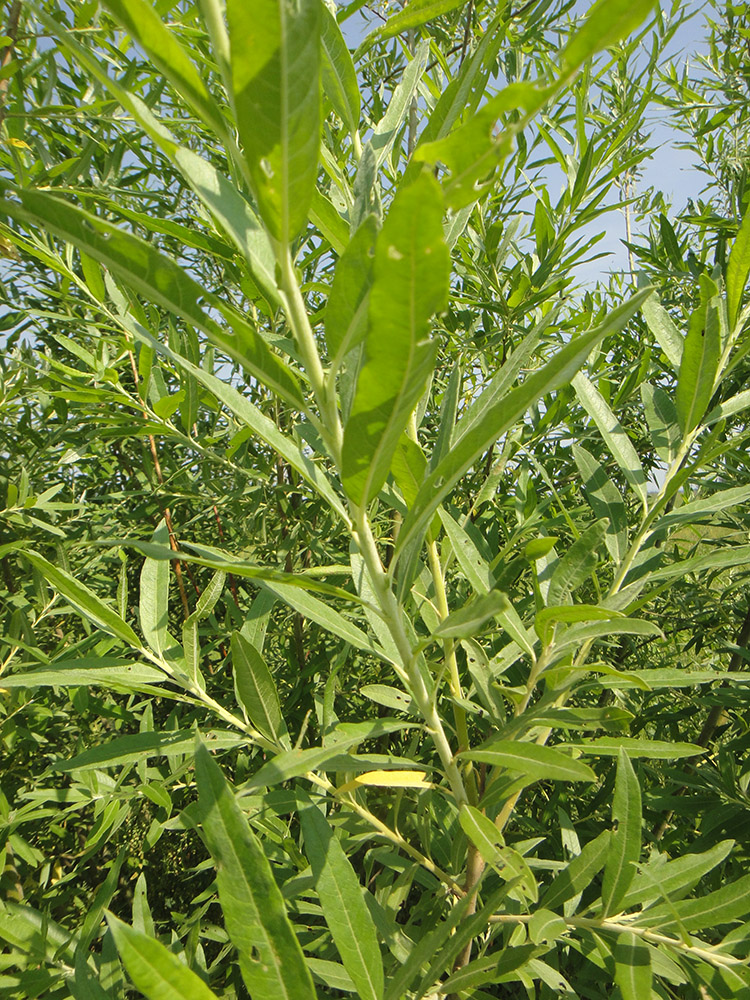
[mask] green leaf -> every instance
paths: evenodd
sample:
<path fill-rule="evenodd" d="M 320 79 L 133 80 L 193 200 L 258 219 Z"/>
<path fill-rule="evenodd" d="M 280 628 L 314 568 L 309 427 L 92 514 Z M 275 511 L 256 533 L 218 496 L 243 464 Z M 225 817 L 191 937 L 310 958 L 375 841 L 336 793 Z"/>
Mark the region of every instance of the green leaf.
<path fill-rule="evenodd" d="M 632 488 L 646 507 L 647 503 L 647 480 L 635 448 L 620 423 L 599 391 L 582 372 L 578 372 L 571 381 L 581 404 L 594 422 L 618 465 Z"/>
<path fill-rule="evenodd" d="M 678 418 L 683 432 L 686 436 L 696 427 L 706 412 L 713 392 L 719 365 L 721 349 L 718 311 L 715 301 L 718 291 L 715 282 L 701 274 L 701 303 L 691 317 L 679 371 L 675 402 Z"/>
<path fill-rule="evenodd" d="M 172 952 L 157 940 L 125 924 L 112 914 L 107 913 L 107 921 L 124 966 L 137 989 L 149 1000 L 216 1000 L 216 996 L 203 980 Z"/>
<path fill-rule="evenodd" d="M 360 51 L 366 51 L 377 41 L 388 38 L 422 25 L 435 18 L 450 12 L 463 4 L 465 0 L 409 0 L 403 9 L 392 15 L 385 24 L 367 38 Z"/>
<path fill-rule="evenodd" d="M 69 760 L 55 761 L 55 769 L 64 772 L 83 771 L 108 767 L 117 767 L 136 762 L 162 756 L 169 758 L 189 755 L 194 751 L 195 735 L 190 729 L 165 732 L 142 732 L 119 737 L 104 744 L 87 749 Z M 210 746 L 215 749 L 235 748 L 247 744 L 250 740 L 241 734 L 227 731 L 207 731 L 205 737 Z"/>
<path fill-rule="evenodd" d="M 153 338 L 144 328 L 127 317 L 123 317 L 123 323 L 142 341 L 191 374 L 217 398 L 233 415 L 284 458 L 330 505 L 342 518 L 348 519 L 343 503 L 325 474 L 298 445 L 295 441 L 280 431 L 276 423 L 264 414 L 243 394 L 203 368 L 193 364 L 187 359 Z M 237 567 L 227 566 L 229 572 L 238 572 Z"/>
<path fill-rule="evenodd" d="M 40 687 L 74 687 L 99 686 L 116 691 L 126 691 L 155 690 L 152 686 L 162 684 L 166 678 L 164 673 L 154 667 L 106 657 L 82 658 L 54 663 L 50 667 L 2 675 L 2 688 L 27 688 L 31 690 Z"/>
<path fill-rule="evenodd" d="M 444 185 L 446 204 L 455 210 L 470 206 L 491 189 L 497 168 L 512 150 L 513 137 L 522 130 L 555 92 L 556 86 L 541 87 L 527 82 L 514 82 L 484 103 L 467 121 L 444 138 L 418 146 L 413 154 L 415 160 L 432 164 L 443 163 L 449 168 L 450 174 Z M 496 137 L 495 132 L 496 122 L 502 115 L 514 111 L 522 111 L 513 123 L 507 125 Z"/>
<path fill-rule="evenodd" d="M 247 988 L 255 1000 L 314 1000 L 316 994 L 302 951 L 287 913 L 282 896 L 260 842 L 251 829 L 220 769 L 204 745 L 199 743 L 196 751 L 195 762 L 203 835 L 217 868 L 216 880 L 227 933 L 239 954 L 240 969 Z"/>
<path fill-rule="evenodd" d="M 239 136 L 246 158 L 260 214 L 273 237 L 286 247 L 305 224 L 315 188 L 318 165 L 320 134 L 320 39 L 321 5 L 319 0 L 255 0 L 251 5 L 242 0 L 227 0 L 227 17 L 231 49 L 231 79 Z"/>
<path fill-rule="evenodd" d="M 292 749 L 286 725 L 282 716 L 276 685 L 272 675 L 262 656 L 254 646 L 239 633 L 235 631 L 231 638 L 231 647 L 235 686 L 238 697 L 250 720 L 260 733 L 273 743 L 286 749 Z"/>
<path fill-rule="evenodd" d="M 705 425 L 709 426 L 723 419 L 727 418 L 745 410 L 750 404 L 750 390 L 745 390 L 714 407 L 707 415 L 704 421 Z"/>
<path fill-rule="evenodd" d="M 566 603 L 570 598 L 571 593 L 583 584 L 595 569 L 599 559 L 599 550 L 603 543 L 608 527 L 608 521 L 604 519 L 595 522 L 587 528 L 558 561 L 552 575 L 547 594 L 547 604 L 558 605 Z"/>
<path fill-rule="evenodd" d="M 357 504 L 368 503 L 385 483 L 396 446 L 431 372 L 438 344 L 428 339 L 430 316 L 446 307 L 450 261 L 442 230 L 442 205 L 439 187 L 433 177 L 424 174 L 413 185 L 398 192 L 376 242 L 373 285 L 370 293 L 368 333 L 365 342 L 366 361 L 360 371 L 351 411 L 345 428 L 342 455 L 342 479 L 347 492 Z"/>
<path fill-rule="evenodd" d="M 571 748 L 581 752 L 607 756 L 619 756 L 621 751 L 625 752 L 629 758 L 668 759 L 677 759 L 706 753 L 705 748 L 694 744 L 679 742 L 672 742 L 622 737 L 613 738 L 602 737 L 596 739 L 582 741 L 570 744 Z"/>
<path fill-rule="evenodd" d="M 486 594 L 493 588 L 495 581 L 491 569 L 468 534 L 445 509 L 440 509 L 439 516 L 459 565 L 465 576 L 477 594 L 482 595 Z"/>
<path fill-rule="evenodd" d="M 175 642 L 168 634 L 168 606 L 170 571 L 170 562 L 148 558 L 144 562 L 140 577 L 140 602 L 139 606 L 141 630 L 148 644 L 157 654 L 162 655 L 175 646 Z M 166 547 L 169 545 L 169 533 L 164 519 L 162 519 L 152 536 L 151 543 Z"/>
<path fill-rule="evenodd" d="M 671 464 L 677 454 L 682 438 L 677 410 L 666 390 L 643 381 L 640 388 L 646 419 L 656 453 L 667 465 Z"/>
<path fill-rule="evenodd" d="M 643 315 L 652 334 L 675 370 L 679 370 L 684 348 L 684 338 L 677 329 L 668 313 L 662 306 L 657 295 L 653 293 L 644 303 L 642 309 Z"/>
<path fill-rule="evenodd" d="M 592 883 L 593 879 L 604 866 L 610 845 L 611 831 L 605 830 L 594 839 L 586 844 L 578 855 L 573 858 L 564 869 L 557 874 L 549 887 L 541 898 L 540 905 L 548 909 L 558 908 L 564 903 L 577 896 Z"/>
<path fill-rule="evenodd" d="M 541 609 L 535 617 L 534 627 L 537 634 L 544 643 L 549 642 L 553 631 L 552 626 L 556 623 L 568 624 L 581 622 L 604 621 L 608 623 L 612 620 L 624 618 L 622 613 L 593 605 L 582 604 L 580 605 L 554 605 Z"/>
<path fill-rule="evenodd" d="M 718 491 L 706 497 L 690 501 L 665 514 L 654 523 L 654 532 L 666 529 L 678 524 L 693 523 L 709 520 L 717 513 L 747 502 L 750 498 L 750 486 L 741 486 Z"/>
<path fill-rule="evenodd" d="M 197 283 L 175 262 L 143 240 L 46 192 L 26 190 L 19 192 L 22 205 L 5 198 L 0 203 L 0 210 L 16 219 L 49 231 L 78 247 L 122 278 L 129 287 L 203 331 L 216 346 L 240 363 L 296 408 L 303 409 L 304 405 L 296 377 L 280 358 L 274 355 L 256 331 L 242 315 Z M 225 331 L 200 306 L 201 301 L 214 308 L 232 327 L 231 333 Z"/>
<path fill-rule="evenodd" d="M 612 810 L 612 819 L 618 825 L 612 836 L 603 878 L 602 895 L 603 917 L 617 912 L 635 874 L 635 865 L 640 857 L 642 812 L 639 782 L 624 748 L 620 748 L 619 752 Z"/>
<path fill-rule="evenodd" d="M 283 583 L 263 581 L 263 586 L 275 594 L 285 603 L 303 615 L 357 648 L 369 651 L 388 659 L 380 648 L 376 646 L 364 632 L 344 618 L 341 614 L 311 595 L 296 587 Z"/>
<path fill-rule="evenodd" d="M 176 33 L 168 28 L 162 21 L 155 6 L 145 0 L 105 0 L 105 5 L 133 39 L 142 47 L 156 67 L 167 77 L 181 97 L 221 139 L 227 132 L 226 123 L 218 107 L 190 57 L 181 44 Z"/>
<path fill-rule="evenodd" d="M 454 638 L 465 639 L 474 636 L 489 619 L 508 611 L 510 604 L 505 594 L 498 591 L 493 591 L 481 595 L 464 606 L 450 613 L 433 632 L 431 638 Z"/>
<path fill-rule="evenodd" d="M 300 813 L 305 850 L 312 867 L 315 889 L 318 894 L 325 919 L 346 970 L 363 1000 L 382 1000 L 384 985 L 383 967 L 375 927 L 365 900 L 365 892 L 351 864 L 325 818 L 316 805 L 306 798 Z"/>
<path fill-rule="evenodd" d="M 359 127 L 361 108 L 361 101 L 356 72 L 349 50 L 334 16 L 326 6 L 322 4 L 321 40 L 322 58 L 322 79 L 323 89 L 335 112 L 340 117 L 351 134 L 355 136 Z"/>
<path fill-rule="evenodd" d="M 739 316 L 742 298 L 750 270 L 750 210 L 744 216 L 731 251 L 727 268 L 727 276 L 726 281 L 728 314 L 730 327 L 734 327 Z"/>
<path fill-rule="evenodd" d="M 597 0 L 589 10 L 583 25 L 574 35 L 563 50 L 560 57 L 564 72 L 568 74 L 577 69 L 588 59 L 602 49 L 610 47 L 633 32 L 656 6 L 657 0 Z"/>
<path fill-rule="evenodd" d="M 483 991 L 476 988 L 500 982 L 505 982 L 511 973 L 531 966 L 530 959 L 537 950 L 534 945 L 529 944 L 506 947 L 499 952 L 477 958 L 451 975 L 440 985 L 439 994 L 448 994 L 456 996 L 471 996 L 482 995 Z M 518 979 L 526 978 L 519 974 Z"/>
<path fill-rule="evenodd" d="M 586 764 L 571 757 L 561 750 L 532 743 L 499 740 L 486 743 L 479 749 L 461 752 L 458 757 L 499 767 L 528 776 L 534 780 L 591 781 L 596 780 L 596 775 Z"/>
<path fill-rule="evenodd" d="M 615 963 L 615 982 L 619 987 L 623 1000 L 642 1000 L 651 996 L 652 981 L 651 954 L 648 945 L 635 934 L 625 932 L 618 935 L 613 951 L 613 956 Z"/>
<path fill-rule="evenodd" d="M 334 367 L 339 368 L 346 354 L 364 340 L 367 333 L 369 294 L 372 281 L 374 248 L 378 230 L 378 221 L 374 215 L 368 215 L 352 238 L 336 265 L 333 282 L 326 306 L 325 317 L 325 332 L 329 355 L 335 360 Z"/>
<path fill-rule="evenodd" d="M 735 842 L 727 839 L 705 852 L 683 855 L 672 860 L 665 861 L 664 855 L 657 855 L 636 874 L 621 907 L 626 909 L 639 904 L 643 906 L 648 899 L 655 898 L 674 901 L 696 886 L 703 877 L 719 865 L 731 852 Z"/>
<path fill-rule="evenodd" d="M 580 445 L 573 444 L 572 450 L 575 461 L 583 480 L 583 492 L 596 517 L 608 520 L 604 541 L 610 554 L 617 562 L 621 561 L 627 551 L 628 541 L 626 508 L 620 492 L 593 455 Z"/>
<path fill-rule="evenodd" d="M 371 138 L 365 147 L 364 154 L 360 163 L 355 181 L 355 192 L 360 182 L 370 176 L 370 170 L 376 176 L 379 169 L 389 157 L 406 120 L 412 103 L 416 96 L 419 83 L 425 69 L 430 50 L 429 39 L 423 39 L 417 46 L 405 69 L 401 72 L 399 81 L 387 105 L 385 112 L 373 129 Z M 371 154 L 371 164 L 367 163 L 368 148 Z"/>
<path fill-rule="evenodd" d="M 404 520 L 396 548 L 398 554 L 416 536 L 424 530 L 443 499 L 478 458 L 541 397 L 568 383 L 595 345 L 606 336 L 619 331 L 637 310 L 651 291 L 643 290 L 626 303 L 613 311 L 599 327 L 580 335 L 564 346 L 543 367 L 528 375 L 521 385 L 507 392 L 481 412 L 481 417 L 471 421 L 464 434 L 463 420 L 459 421 L 452 448 L 425 480 L 412 509 Z M 481 395 L 477 405 L 481 405 Z"/>
<path fill-rule="evenodd" d="M 639 914 L 634 923 L 639 926 L 658 927 L 659 932 L 667 934 L 682 931 L 690 932 L 705 930 L 715 931 L 717 926 L 745 916 L 750 912 L 750 874 L 724 886 L 719 889 L 694 899 L 674 903 L 670 901 L 659 905 L 650 907 Z"/>
<path fill-rule="evenodd" d="M 106 632 L 124 641 L 135 649 L 140 649 L 142 644 L 133 630 L 113 609 L 106 604 L 87 587 L 66 571 L 54 565 L 33 550 L 23 549 L 22 557 L 36 567 L 49 584 L 61 594 L 76 611 Z"/>

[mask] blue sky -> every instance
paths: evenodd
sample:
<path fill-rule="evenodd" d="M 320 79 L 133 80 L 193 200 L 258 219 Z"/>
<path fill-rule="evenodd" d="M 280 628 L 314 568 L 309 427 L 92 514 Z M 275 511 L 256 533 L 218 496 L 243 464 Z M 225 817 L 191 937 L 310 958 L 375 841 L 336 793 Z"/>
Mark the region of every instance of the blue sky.
<path fill-rule="evenodd" d="M 638 190 L 642 192 L 651 187 L 661 190 L 671 207 L 669 214 L 672 219 L 684 209 L 689 198 L 695 199 L 706 184 L 706 178 L 696 167 L 692 154 L 676 147 L 684 137 L 669 124 L 668 110 L 652 106 L 648 113 L 647 131 L 651 131 L 650 146 L 656 148 L 639 181 Z M 625 237 L 625 221 L 622 211 L 613 211 L 597 223 L 605 233 L 595 252 L 606 252 L 609 257 L 581 266 L 578 277 L 585 282 L 592 282 L 610 270 L 623 270 L 627 268 L 627 252 L 622 242 Z M 674 61 L 679 74 L 687 59 L 694 67 L 696 53 L 706 50 L 704 36 L 707 5 L 699 0 L 686 0 L 683 7 L 694 14 L 680 27 L 664 56 Z M 349 19 L 343 26 L 349 44 L 355 46 L 366 34 L 381 22 L 374 13 L 364 10 Z M 550 193 L 553 203 L 563 182 L 561 172 L 558 179 L 550 175 Z M 583 15 L 593 6 L 591 0 L 577 0 L 576 13 Z M 661 0 L 663 10 L 667 12 L 672 4 L 666 0 Z"/>

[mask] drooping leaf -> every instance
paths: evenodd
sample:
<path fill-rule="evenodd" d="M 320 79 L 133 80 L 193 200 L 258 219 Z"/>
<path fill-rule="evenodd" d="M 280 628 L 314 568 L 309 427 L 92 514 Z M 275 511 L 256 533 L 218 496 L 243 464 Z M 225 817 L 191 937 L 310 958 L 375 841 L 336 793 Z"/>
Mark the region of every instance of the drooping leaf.
<path fill-rule="evenodd" d="M 351 864 L 325 818 L 316 805 L 308 799 L 300 811 L 305 850 L 310 861 L 315 885 L 325 918 L 345 968 L 363 1000 L 382 1000 L 384 985 L 383 967 L 375 927 L 364 897 L 365 892 Z"/>
<path fill-rule="evenodd" d="M 365 342 L 366 361 L 360 371 L 351 411 L 345 428 L 342 455 L 342 478 L 347 491 L 356 504 L 368 503 L 379 491 L 387 477 L 395 448 L 431 372 L 437 344 L 428 338 L 430 316 L 446 306 L 450 263 L 442 232 L 442 203 L 438 185 L 430 175 L 424 175 L 397 195 L 376 242 L 373 285 L 370 293 L 368 333 Z"/>
<path fill-rule="evenodd" d="M 463 639 L 473 637 L 488 620 L 507 611 L 511 607 L 506 595 L 498 591 L 492 591 L 476 598 L 461 608 L 456 609 L 447 616 L 433 632 L 433 638 L 438 637 Z"/>
<path fill-rule="evenodd" d="M 261 216 L 273 237 L 286 247 L 306 222 L 315 187 L 320 139 L 320 36 L 321 4 L 316 0 L 255 0 L 251 5 L 242 0 L 227 0 L 232 86 L 239 134 Z"/>
<path fill-rule="evenodd" d="M 198 744 L 195 761 L 203 835 L 217 867 L 217 884 L 227 932 L 238 952 L 241 972 L 250 994 L 258 1000 L 314 1000 L 316 994 L 302 951 L 287 913 L 282 896 L 260 842 L 251 829 L 220 769 L 204 745 Z"/>

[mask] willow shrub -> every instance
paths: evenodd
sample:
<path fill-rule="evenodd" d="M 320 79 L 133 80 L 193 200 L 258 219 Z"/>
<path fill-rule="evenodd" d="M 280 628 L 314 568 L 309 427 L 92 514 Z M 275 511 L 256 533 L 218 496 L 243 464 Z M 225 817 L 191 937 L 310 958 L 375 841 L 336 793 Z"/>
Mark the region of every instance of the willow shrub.
<path fill-rule="evenodd" d="M 218 451 L 234 476 L 291 484 L 262 561 L 242 524 L 226 525 L 237 552 L 175 534 L 168 509 L 149 540 L 101 538 L 69 563 L 52 496 L 12 498 L 17 535 L 1 547 L 5 566 L 35 575 L 37 596 L 86 620 L 80 635 L 67 617 L 45 656 L 19 637 L 3 681 L 6 698 L 70 688 L 84 711 L 83 691 L 108 691 L 141 727 L 56 762 L 49 801 L 93 803 L 95 820 L 80 855 L 88 858 L 123 825 L 133 799 L 150 801 L 149 847 L 181 830 L 200 837 L 216 873 L 171 927 L 154 923 L 142 875 L 123 921 L 120 851 L 83 913 L 56 912 L 54 879 L 38 911 L 27 901 L 5 903 L 0 928 L 17 995 L 120 997 L 129 991 L 121 969 L 148 1000 L 249 996 L 256 1000 L 354 994 L 369 1000 L 452 996 L 612 996 L 613 982 L 624 999 L 747 995 L 745 954 L 750 875 L 729 881 L 732 840 L 693 850 L 688 839 L 644 853 L 643 781 L 676 790 L 705 748 L 665 728 L 673 693 L 732 679 L 723 669 L 622 663 L 628 642 L 667 644 L 650 606 L 689 574 L 730 573 L 750 562 L 750 547 L 725 540 L 686 554 L 684 531 L 749 500 L 750 487 L 723 482 L 716 463 L 743 445 L 725 429 L 750 403 L 747 390 L 725 396 L 748 349 L 742 295 L 750 266 L 750 222 L 740 228 L 725 267 L 702 268 L 681 330 L 650 286 L 573 305 L 565 296 L 583 251 L 570 236 L 600 216 L 602 197 L 638 159 L 639 106 L 591 124 L 592 57 L 609 46 L 627 54 L 627 39 L 653 13 L 651 0 L 598 0 L 574 30 L 549 3 L 527 4 L 517 13 L 480 2 L 414 0 L 389 15 L 352 56 L 332 11 L 318 0 L 206 0 L 196 6 L 105 0 L 106 15 L 88 3 L 72 25 L 54 5 L 29 2 L 26 25 L 54 39 L 54 66 L 76 75 L 80 121 L 114 111 L 164 169 L 163 184 L 195 205 L 193 226 L 131 208 L 136 187 L 79 184 L 61 145 L 41 170 L 14 140 L 15 182 L 4 176 L 4 238 L 32 265 L 65 281 L 48 318 L 74 295 L 84 304 L 58 340 L 77 356 L 73 365 L 50 361 L 57 406 L 100 402 L 99 430 L 174 442 L 190 465 Z M 536 251 L 506 269 L 534 135 L 572 175 L 557 206 L 540 194 L 532 227 Z M 300 677 L 273 642 L 283 606 L 293 615 Z M 101 546 L 123 545 L 117 603 L 107 596 Z M 631 331 L 626 385 L 613 383 L 608 365 Z M 311 525 L 304 560 L 289 560 L 284 535 Z M 57 550 L 21 537 L 32 507 Z M 553 129 L 578 143 L 578 165 L 555 145 Z M 644 725 L 637 706 L 662 693 L 659 712 Z M 195 486 L 207 512 L 215 502 L 211 475 Z M 129 407 L 131 429 L 106 421 L 116 407 Z M 303 671 L 314 645 L 324 686 Z M 355 711 L 335 700 L 342 683 L 357 696 Z M 190 568 L 203 580 L 197 602 L 185 582 Z M 152 718 L 162 704 L 175 705 L 165 729 Z M 391 66 L 389 100 L 373 84 Z M 135 580 L 128 545 L 146 557 Z M 321 546 L 340 561 L 315 561 Z M 372 85 L 365 116 L 360 90 Z M 341 8 L 340 23 L 363 5 Z"/>

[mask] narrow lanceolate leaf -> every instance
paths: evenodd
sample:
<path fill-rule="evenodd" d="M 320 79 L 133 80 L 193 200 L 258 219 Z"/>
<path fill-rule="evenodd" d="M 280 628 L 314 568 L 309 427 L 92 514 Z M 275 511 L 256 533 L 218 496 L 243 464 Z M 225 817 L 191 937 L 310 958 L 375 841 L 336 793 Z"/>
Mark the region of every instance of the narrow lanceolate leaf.
<path fill-rule="evenodd" d="M 571 39 L 561 54 L 562 66 L 569 72 L 579 67 L 595 53 L 613 45 L 633 32 L 655 7 L 657 0 L 597 0 L 588 13 L 583 25 Z"/>
<path fill-rule="evenodd" d="M 386 480 L 397 443 L 424 388 L 432 368 L 437 344 L 428 339 L 430 317 L 447 305 L 450 258 L 442 233 L 442 198 L 436 181 L 429 175 L 424 175 L 397 195 L 376 242 L 373 285 L 370 292 L 369 327 L 365 343 L 366 361 L 360 372 L 351 411 L 344 433 L 342 468 L 343 484 L 355 503 L 368 503 L 378 492 Z"/>
<path fill-rule="evenodd" d="M 601 519 L 606 518 L 608 522 L 604 539 L 607 549 L 614 559 L 618 562 L 624 557 L 628 542 L 626 508 L 620 492 L 593 455 L 581 446 L 574 444 L 572 448 L 574 459 L 581 475 L 583 492 L 596 517 Z"/>
<path fill-rule="evenodd" d="M 296 377 L 280 358 L 276 356 L 244 317 L 196 282 L 179 265 L 145 241 L 47 192 L 27 189 L 17 193 L 22 204 L 5 198 L 0 201 L 0 211 L 19 221 L 48 231 L 79 248 L 117 275 L 133 290 L 173 313 L 206 334 L 213 344 L 242 364 L 270 388 L 294 406 L 300 408 L 304 405 Z M 204 302 L 226 318 L 232 332 L 224 330 L 200 305 Z"/>
<path fill-rule="evenodd" d="M 602 895 L 603 917 L 617 912 L 635 874 L 635 864 L 640 857 L 641 845 L 641 826 L 642 818 L 640 785 L 629 758 L 624 748 L 619 750 L 612 815 L 617 827 L 613 832 L 603 878 Z"/>
<path fill-rule="evenodd" d="M 532 743 L 499 740 L 488 743 L 483 748 L 460 753 L 458 756 L 465 759 L 489 764 L 525 775 L 535 780 L 593 781 L 597 778 L 591 768 L 560 750 Z"/>
<path fill-rule="evenodd" d="M 730 327 L 734 327 L 740 312 L 742 297 L 750 271 L 750 211 L 746 211 L 732 249 L 727 267 L 727 298 L 728 314 Z"/>
<path fill-rule="evenodd" d="M 462 421 L 457 424 L 454 445 L 425 480 L 399 534 L 396 550 L 399 554 L 413 538 L 425 530 L 438 506 L 462 476 L 480 456 L 542 396 L 568 383 L 595 345 L 606 336 L 619 331 L 637 310 L 651 291 L 646 288 L 610 314 L 600 326 L 577 337 L 560 349 L 553 358 L 542 367 L 526 377 L 522 384 L 504 394 L 485 409 L 480 407 L 482 396 L 476 405 L 482 413 L 463 434 Z"/>
<path fill-rule="evenodd" d="M 559 605 L 567 602 L 572 592 L 585 582 L 598 563 L 599 551 L 603 543 L 608 526 L 608 521 L 604 519 L 597 521 L 584 531 L 557 563 L 551 579 L 547 595 L 547 602 L 551 605 Z"/>
<path fill-rule="evenodd" d="M 577 896 L 589 885 L 604 866 L 610 845 L 611 831 L 605 830 L 594 839 L 586 844 L 578 855 L 571 860 L 567 867 L 558 873 L 540 901 L 540 905 L 549 909 L 558 907 Z"/>
<path fill-rule="evenodd" d="M 238 632 L 233 632 L 231 640 L 232 661 L 237 694 L 250 720 L 260 733 L 277 745 L 289 750 L 291 746 L 286 725 L 282 716 L 276 684 L 271 673 L 262 656 L 255 647 Z"/>
<path fill-rule="evenodd" d="M 361 104 L 361 100 L 355 68 L 348 48 L 335 18 L 326 6 L 322 4 L 321 42 L 322 58 L 322 79 L 323 89 L 334 110 L 342 120 L 351 134 L 356 133 L 359 127 Z"/>
<path fill-rule="evenodd" d="M 315 804 L 308 800 L 300 814 L 305 850 L 311 864 L 315 886 L 326 921 L 345 968 L 363 1000 L 382 1000 L 384 985 L 383 965 L 374 924 L 365 900 L 365 892 L 351 864 L 325 818 Z"/>
<path fill-rule="evenodd" d="M 483 594 L 471 601 L 467 605 L 452 612 L 444 619 L 433 633 L 433 637 L 469 639 L 487 622 L 494 617 L 510 610 L 511 606 L 505 594 L 498 591 L 492 591 L 487 594 Z"/>
<path fill-rule="evenodd" d="M 680 367 L 684 346 L 684 338 L 674 324 L 671 318 L 659 301 L 658 296 L 654 293 L 643 305 L 643 315 L 652 334 L 676 372 Z"/>
<path fill-rule="evenodd" d="M 156 340 L 141 326 L 128 317 L 123 317 L 123 324 L 139 339 L 185 370 L 213 394 L 219 402 L 227 408 L 229 412 L 275 450 L 280 455 L 320 494 L 341 517 L 347 517 L 342 499 L 338 496 L 326 475 L 299 446 L 294 440 L 280 431 L 276 423 L 264 414 L 242 393 L 216 376 L 171 350 L 166 344 Z M 237 572 L 236 567 L 228 567 L 229 572 Z"/>
<path fill-rule="evenodd" d="M 378 228 L 377 220 L 374 215 L 368 215 L 359 227 L 336 265 L 333 282 L 326 306 L 325 317 L 325 333 L 329 356 L 335 360 L 335 368 L 339 367 L 345 355 L 363 341 L 367 332 L 369 293 L 372 282 L 373 254 Z"/>
<path fill-rule="evenodd" d="M 116 611 L 106 604 L 87 587 L 66 571 L 59 568 L 32 550 L 24 550 L 22 554 L 25 559 L 38 569 L 47 582 L 63 596 L 79 613 L 110 634 L 116 636 L 135 648 L 141 648 L 141 643 L 134 631 L 120 616 Z"/>
<path fill-rule="evenodd" d="M 467 579 L 477 594 L 487 594 L 494 585 L 494 578 L 491 570 L 487 562 L 482 556 L 474 543 L 467 533 L 446 510 L 440 510 L 439 516 L 459 565 Z"/>
<path fill-rule="evenodd" d="M 237 125 L 261 216 L 273 237 L 286 247 L 306 222 L 315 187 L 318 164 L 320 133 L 320 0 L 227 0 L 227 16 L 231 48 L 231 77 Z"/>
<path fill-rule="evenodd" d="M 107 914 L 107 921 L 121 959 L 134 985 L 149 1000 L 216 1000 L 216 995 L 197 974 L 192 971 L 180 958 L 154 938 L 127 925 L 111 914 Z"/>
<path fill-rule="evenodd" d="M 218 107 L 193 62 L 174 31 L 169 29 L 162 21 L 154 4 L 141 0 L 106 0 L 105 5 L 133 39 L 142 47 L 154 64 L 172 84 L 180 96 L 221 139 L 226 130 L 226 124 Z"/>
<path fill-rule="evenodd" d="M 465 0 L 410 0 L 403 9 L 392 15 L 385 24 L 366 40 L 364 48 L 369 48 L 376 40 L 388 38 L 426 23 L 432 19 L 450 12 L 463 4 Z"/>
<path fill-rule="evenodd" d="M 665 933 L 673 933 L 679 930 L 688 932 L 708 930 L 713 931 L 719 925 L 747 915 L 750 911 L 750 875 L 745 875 L 737 880 L 698 898 L 686 900 L 674 903 L 670 901 L 646 909 L 637 919 L 637 925 L 658 927 L 659 931 Z"/>
<path fill-rule="evenodd" d="M 255 281 L 264 296 L 275 305 L 280 301 L 275 277 L 275 257 L 268 237 L 246 199 L 230 180 L 205 159 L 179 143 L 138 96 L 125 87 L 120 86 L 103 63 L 99 62 L 91 48 L 78 43 L 76 35 L 43 11 L 37 9 L 36 14 L 44 26 L 75 59 L 82 66 L 107 89 L 122 106 L 133 115 L 135 121 L 169 160 L 174 163 L 186 182 L 247 261 Z"/>
<path fill-rule="evenodd" d="M 140 600 L 139 605 L 141 630 L 149 646 L 158 654 L 162 654 L 174 644 L 168 636 L 168 606 L 170 571 L 171 566 L 169 561 L 146 558 L 140 576 Z M 167 547 L 169 544 L 169 534 L 165 521 L 162 520 L 152 536 L 151 543 Z"/>
<path fill-rule="evenodd" d="M 619 987 L 623 1000 L 641 1000 L 651 997 L 652 976 L 651 955 L 648 945 L 637 935 L 625 932 L 618 936 L 613 952 L 615 964 L 615 981 Z"/>
<path fill-rule="evenodd" d="M 618 465 L 633 489 L 646 506 L 647 503 L 647 480 L 637 453 L 630 439 L 602 395 L 583 373 L 579 372 L 571 381 L 581 404 L 594 422 Z"/>
<path fill-rule="evenodd" d="M 714 282 L 701 274 L 701 303 L 691 316 L 680 367 L 675 401 L 678 418 L 684 434 L 690 433 L 699 423 L 706 411 L 714 390 L 721 352 L 720 333 L 717 301 L 718 289 Z"/>
<path fill-rule="evenodd" d="M 672 398 L 664 389 L 644 381 L 640 388 L 646 419 L 653 444 L 657 454 L 668 466 L 674 460 L 680 445 L 682 437 L 677 411 Z"/>
<path fill-rule="evenodd" d="M 302 951 L 287 913 L 283 899 L 259 840 L 252 831 L 220 769 L 204 745 L 198 744 L 195 761 L 203 835 L 217 867 L 217 885 L 227 933 L 239 953 L 240 971 L 253 1000 L 314 1000 L 316 994 Z"/>

